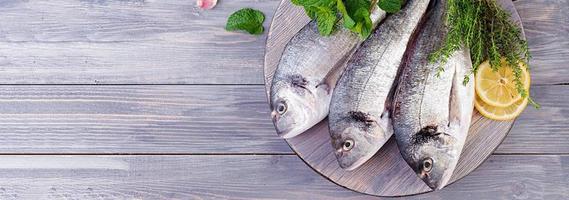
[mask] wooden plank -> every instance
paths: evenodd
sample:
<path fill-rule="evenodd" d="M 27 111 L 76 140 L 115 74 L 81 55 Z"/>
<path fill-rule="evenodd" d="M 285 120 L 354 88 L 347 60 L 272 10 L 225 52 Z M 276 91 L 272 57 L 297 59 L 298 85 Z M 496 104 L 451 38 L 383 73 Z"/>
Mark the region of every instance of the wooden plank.
<path fill-rule="evenodd" d="M 0 132 L 3 138 L 0 142 L 0 153 L 128 153 L 262 153 L 266 152 L 277 153 L 290 153 L 290 149 L 283 140 L 277 137 L 270 119 L 263 86 L 166 86 L 0 86 Z"/>
<path fill-rule="evenodd" d="M 205 84 L 258 84 L 263 82 L 262 67 L 266 35 L 258 36 L 224 31 L 226 20 L 230 13 L 244 7 L 249 7 L 261 10 L 267 15 L 265 26 L 267 28 L 279 0 L 237 0 L 220 2 L 214 10 L 202 11 L 195 6 L 195 0 L 127 1 L 69 1 L 65 0 L 43 1 L 17 1 L 10 0 L 0 2 L 0 71 L 2 71 L 1 84 L 22 84 L 26 83 L 41 84 L 123 84 L 127 83 L 160 84 L 196 83 Z"/>
<path fill-rule="evenodd" d="M 514 3 L 522 19 L 523 24 L 533 58 L 530 63 L 532 70 L 532 84 L 548 84 L 569 83 L 569 77 L 562 75 L 566 73 L 569 61 L 569 3 L 565 0 L 517 0 Z"/>
<path fill-rule="evenodd" d="M 5 199 L 203 199 L 360 199 L 370 199 L 371 197 L 350 191 L 335 185 L 314 172 L 295 156 L 291 155 L 279 156 L 265 156 L 72 156 L 0 156 L 0 198 Z M 545 199 L 552 200 L 569 198 L 569 183 L 568 174 L 569 156 L 493 156 L 473 173 L 441 191 L 411 197 L 410 199 Z"/>
<path fill-rule="evenodd" d="M 151 86 L 48 86 L 5 85 L 0 87 L 0 132 L 2 136 L 0 143 L 0 153 L 246 153 L 292 153 L 287 144 L 276 135 L 271 121 L 263 86 L 188 86 L 155 85 Z M 518 121 L 496 153 L 569 153 L 569 124 L 565 123 L 569 120 L 569 86 L 535 86 L 532 91 L 536 99 L 543 106 L 539 111 L 529 107 Z"/>
<path fill-rule="evenodd" d="M 231 12 L 243 7 L 253 7 L 261 10 L 267 15 L 266 29 L 280 0 L 237 0 L 220 2 L 214 10 L 201 11 L 194 6 L 195 2 L 183 0 L 141 1 L 68 1 L 64 0 L 42 1 L 37 0 L 25 1 L 8 0 L 0 2 L 0 70 L 2 74 L 0 84 L 201 84 L 263 84 L 262 66 L 266 34 L 260 37 L 223 31 L 226 18 Z M 569 29 L 569 5 L 563 0 L 519 0 L 514 3 L 519 11 L 526 30 L 531 51 L 535 55 L 532 64 L 535 84 L 569 83 L 568 77 L 563 75 L 569 59 L 569 37 L 565 36 Z"/>
<path fill-rule="evenodd" d="M 569 122 L 569 103 L 569 86 L 533 86 L 530 92 L 533 97 L 542 107 L 538 110 L 529 105 L 524 112 L 516 121 L 510 133 L 498 148 L 496 152 L 501 153 L 569 153 Z"/>

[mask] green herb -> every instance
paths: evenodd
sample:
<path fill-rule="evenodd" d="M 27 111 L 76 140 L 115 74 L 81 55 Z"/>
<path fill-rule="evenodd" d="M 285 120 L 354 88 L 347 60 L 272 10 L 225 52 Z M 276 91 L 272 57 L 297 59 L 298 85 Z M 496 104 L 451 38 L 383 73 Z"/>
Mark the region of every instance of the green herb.
<path fill-rule="evenodd" d="M 345 0 L 343 3 L 341 0 L 337 0 L 339 5 L 344 3 L 346 8 L 347 13 L 341 13 L 344 20 L 344 27 L 354 32 L 359 34 L 359 36 L 363 39 L 367 38 L 371 34 L 371 30 L 373 25 L 370 17 L 371 13 L 370 10 L 373 9 L 372 4 L 369 0 Z M 346 18 L 353 20 L 355 23 L 351 24 L 346 22 Z"/>
<path fill-rule="evenodd" d="M 263 24 L 265 17 L 263 13 L 257 10 L 249 8 L 244 8 L 235 12 L 229 16 L 225 29 L 229 31 L 242 30 L 254 35 L 259 35 L 263 33 L 264 29 Z"/>
<path fill-rule="evenodd" d="M 332 33 L 338 20 L 342 19 L 344 27 L 358 34 L 361 38 L 365 39 L 371 34 L 372 24 L 370 16 L 374 5 L 379 4 L 379 6 L 388 12 L 396 12 L 401 8 L 402 0 L 382 0 L 378 3 L 377 0 L 369 1 L 371 0 L 290 0 L 295 5 L 303 7 L 306 13 L 312 20 L 316 20 L 318 25 L 318 29 L 321 35 L 328 36 Z"/>
<path fill-rule="evenodd" d="M 401 0 L 380 0 L 378 3 L 379 7 L 383 10 L 389 13 L 395 13 L 399 11 L 402 7 L 403 5 L 403 1 Z"/>
<path fill-rule="evenodd" d="M 317 23 L 318 27 L 319 30 L 322 35 L 330 35 L 332 32 L 337 19 L 336 15 L 336 11 L 330 8 L 326 7 L 314 7 L 314 12 L 317 17 L 316 18 Z"/>
<path fill-rule="evenodd" d="M 521 31 L 517 24 L 510 20 L 510 13 L 502 9 L 500 5 L 494 0 L 447 0 L 447 13 L 445 17 L 449 30 L 442 47 L 430 55 L 430 62 L 442 61 L 443 64 L 454 52 L 463 47 L 470 49 L 471 56 L 473 67 L 471 73 L 476 73 L 478 66 L 486 60 L 489 60 L 494 71 L 501 67 L 501 59 L 504 58 L 512 69 L 514 73 L 514 80 L 518 93 L 524 98 L 529 96 L 520 79 L 522 70 L 529 70 L 527 63 L 529 63 L 530 55 L 527 42 L 524 39 Z M 534 106 L 539 107 L 531 98 L 529 100 Z M 468 76 L 465 76 L 464 83 L 469 81 Z M 520 66 L 520 61 L 527 64 Z"/>

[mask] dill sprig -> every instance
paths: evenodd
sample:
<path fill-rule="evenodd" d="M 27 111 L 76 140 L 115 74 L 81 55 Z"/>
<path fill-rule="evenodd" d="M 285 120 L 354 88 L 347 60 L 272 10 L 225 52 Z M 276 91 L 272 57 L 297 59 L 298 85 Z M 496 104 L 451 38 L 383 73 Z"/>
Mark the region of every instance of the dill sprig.
<path fill-rule="evenodd" d="M 501 62 L 502 58 L 506 59 L 507 67 L 511 67 L 514 74 L 514 80 L 517 92 L 524 98 L 530 98 L 530 103 L 537 107 L 538 106 L 529 96 L 521 81 L 522 70 L 529 70 L 528 64 L 531 57 L 527 43 L 522 34 L 521 30 L 517 24 L 510 19 L 510 13 L 506 11 L 494 0 L 447 0 L 447 12 L 445 16 L 445 21 L 448 27 L 448 31 L 442 47 L 436 51 L 432 53 L 429 59 L 432 62 L 440 61 L 444 64 L 453 53 L 463 47 L 470 49 L 473 68 L 470 73 L 476 73 L 478 66 L 486 60 L 489 60 L 492 68 L 496 70 L 502 67 Z M 465 84 L 470 81 L 467 74 L 464 79 Z M 518 63 L 526 63 L 521 65 Z"/>

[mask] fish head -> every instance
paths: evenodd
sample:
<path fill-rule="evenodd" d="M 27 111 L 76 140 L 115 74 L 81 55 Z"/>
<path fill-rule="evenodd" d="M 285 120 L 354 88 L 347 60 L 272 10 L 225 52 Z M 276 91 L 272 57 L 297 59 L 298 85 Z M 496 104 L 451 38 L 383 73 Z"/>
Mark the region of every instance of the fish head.
<path fill-rule="evenodd" d="M 368 114 L 360 112 L 349 112 L 348 116 L 337 122 L 330 124 L 331 141 L 338 162 L 340 167 L 346 170 L 354 170 L 363 164 L 373 156 L 387 139 L 385 138 L 383 129 L 375 119 Z"/>
<path fill-rule="evenodd" d="M 412 167 L 415 172 L 430 188 L 435 190 L 442 189 L 449 181 L 459 160 L 460 150 L 457 144 L 457 140 L 445 130 L 441 130 L 435 126 L 428 126 L 423 128 L 411 139 L 412 143 L 406 150 L 404 157 L 408 164 Z"/>
<path fill-rule="evenodd" d="M 320 98 L 316 92 L 312 92 L 307 86 L 299 85 L 289 83 L 287 84 L 282 84 L 271 97 L 271 116 L 279 136 L 283 138 L 292 138 L 304 132 L 325 118 L 328 113 L 329 97 L 327 102 L 325 98 Z"/>

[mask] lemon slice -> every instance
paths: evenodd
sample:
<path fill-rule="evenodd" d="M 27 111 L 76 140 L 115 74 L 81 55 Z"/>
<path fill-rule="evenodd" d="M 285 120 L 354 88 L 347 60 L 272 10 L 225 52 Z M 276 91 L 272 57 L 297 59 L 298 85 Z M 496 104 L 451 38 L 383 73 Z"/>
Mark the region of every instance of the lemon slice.
<path fill-rule="evenodd" d="M 495 72 L 491 67 L 489 61 L 483 62 L 478 68 L 475 78 L 475 84 L 476 92 L 482 101 L 491 106 L 502 107 L 509 107 L 521 100 L 522 96 L 518 92 L 514 80 L 514 72 L 504 59 L 502 59 L 502 66 Z M 523 84 L 526 91 L 529 91 L 530 81 L 530 75 L 526 67 L 520 64 L 523 70 L 520 79 Z"/>
<path fill-rule="evenodd" d="M 486 103 L 476 94 L 475 104 L 475 108 L 485 117 L 490 119 L 503 121 L 510 120 L 514 119 L 520 115 L 526 107 L 528 103 L 528 98 L 524 98 L 517 101 L 513 104 L 507 107 L 500 107 L 492 106 Z"/>

